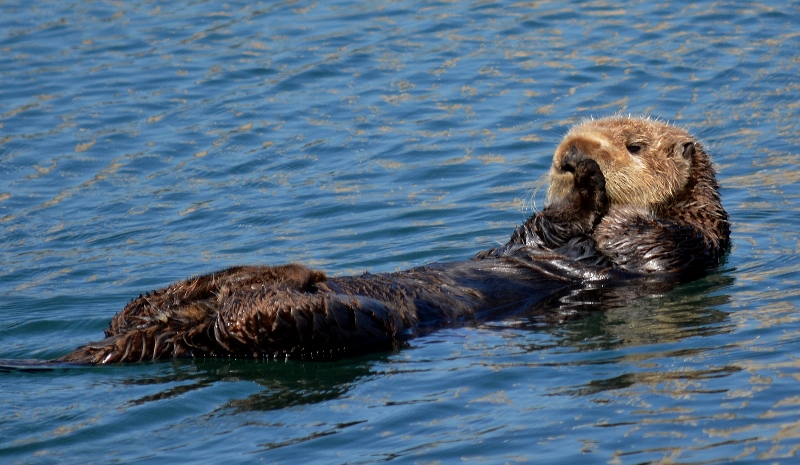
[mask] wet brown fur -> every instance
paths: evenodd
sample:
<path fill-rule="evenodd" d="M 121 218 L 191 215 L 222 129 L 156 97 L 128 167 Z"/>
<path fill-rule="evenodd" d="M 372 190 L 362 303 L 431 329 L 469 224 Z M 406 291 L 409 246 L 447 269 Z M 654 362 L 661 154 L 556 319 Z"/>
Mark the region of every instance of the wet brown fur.
<path fill-rule="evenodd" d="M 470 261 L 436 264 L 395 273 L 332 278 L 300 265 L 237 267 L 182 281 L 133 300 L 112 320 L 105 339 L 82 346 L 58 360 L 92 364 L 198 356 L 329 358 L 395 348 L 427 327 L 533 309 L 553 313 L 546 299 L 594 287 L 611 287 L 652 280 L 667 282 L 693 278 L 716 268 L 728 248 L 729 224 L 718 194 L 718 187 L 710 160 L 701 145 L 684 130 L 654 120 L 623 117 L 587 121 L 571 129 L 554 154 L 548 206 L 519 227 L 505 246 L 483 252 Z"/>
<path fill-rule="evenodd" d="M 625 117 L 614 117 L 589 121 L 572 128 L 556 150 L 550 174 L 551 184 L 548 194 L 552 206 L 565 200 L 573 189 L 573 174 L 562 169 L 565 159 L 571 150 L 595 161 L 604 175 L 608 209 L 590 231 L 599 252 L 619 267 L 638 272 L 673 270 L 678 271 L 688 268 L 709 269 L 715 267 L 728 248 L 729 227 L 727 214 L 721 204 L 713 166 L 702 145 L 683 129 L 656 120 Z M 634 245 L 639 250 L 634 254 L 630 253 Z"/>

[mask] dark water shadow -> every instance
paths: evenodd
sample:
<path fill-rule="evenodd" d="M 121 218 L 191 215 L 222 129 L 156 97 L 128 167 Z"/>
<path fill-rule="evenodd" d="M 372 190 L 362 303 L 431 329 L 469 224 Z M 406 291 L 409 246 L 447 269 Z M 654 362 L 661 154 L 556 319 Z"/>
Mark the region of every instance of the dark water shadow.
<path fill-rule="evenodd" d="M 628 290 L 618 289 L 602 293 L 592 306 L 603 309 L 582 318 L 578 318 L 557 326 L 550 325 L 544 326 L 536 314 L 517 326 L 536 331 L 545 331 L 557 338 L 559 346 L 579 352 L 592 351 L 609 351 L 610 356 L 586 362 L 617 364 L 629 370 L 641 362 L 654 367 L 621 374 L 609 378 L 589 380 L 579 384 L 555 390 L 554 394 L 583 396 L 640 385 L 656 386 L 663 383 L 709 379 L 728 376 L 742 369 L 728 365 L 718 366 L 698 365 L 697 369 L 668 370 L 654 361 L 667 359 L 699 357 L 711 351 L 724 350 L 711 336 L 732 333 L 737 329 L 724 309 L 732 299 L 728 291 L 733 285 L 735 279 L 727 274 L 716 274 L 700 280 L 644 296 L 645 289 Z M 693 340 L 682 347 L 682 341 Z M 710 392 L 700 389 L 692 392 Z"/>
<path fill-rule="evenodd" d="M 675 342 L 691 337 L 706 336 L 733 331 L 735 327 L 729 322 L 727 313 L 719 308 L 727 306 L 732 297 L 724 291 L 732 287 L 735 279 L 730 275 L 718 274 L 679 286 L 663 287 L 657 284 L 639 287 L 592 290 L 581 293 L 577 300 L 574 295 L 568 298 L 579 301 L 579 310 L 573 313 L 576 317 L 559 326 L 547 325 L 547 331 L 563 340 L 564 345 L 573 346 L 582 350 L 608 349 Z M 529 326 L 540 327 L 542 318 L 537 314 L 528 319 Z M 588 345 L 585 341 L 595 341 Z"/>
<path fill-rule="evenodd" d="M 139 385 L 180 384 L 156 393 L 129 401 L 129 405 L 139 405 L 172 398 L 222 382 L 233 382 L 248 381 L 258 384 L 264 390 L 241 399 L 232 399 L 218 409 L 234 413 L 242 411 L 264 411 L 281 409 L 299 405 L 315 404 L 341 397 L 355 385 L 373 374 L 372 366 L 384 362 L 390 357 L 390 352 L 336 361 L 320 362 L 259 360 L 207 359 L 173 360 L 173 370 L 157 374 L 139 375 L 122 380 L 123 385 Z"/>
<path fill-rule="evenodd" d="M 503 319 L 488 320 L 479 324 L 482 328 L 505 330 L 511 328 L 521 330 L 545 332 L 557 338 L 561 345 L 582 350 L 614 349 L 626 346 L 671 342 L 690 337 L 716 334 L 732 331 L 734 326 L 728 323 L 728 313 L 719 309 L 728 305 L 732 297 L 725 290 L 732 287 L 735 278 L 726 274 L 716 274 L 696 281 L 680 285 L 665 283 L 649 283 L 609 288 L 581 288 L 557 295 L 537 305 Z M 531 345 L 530 350 L 539 350 L 539 345 Z"/>

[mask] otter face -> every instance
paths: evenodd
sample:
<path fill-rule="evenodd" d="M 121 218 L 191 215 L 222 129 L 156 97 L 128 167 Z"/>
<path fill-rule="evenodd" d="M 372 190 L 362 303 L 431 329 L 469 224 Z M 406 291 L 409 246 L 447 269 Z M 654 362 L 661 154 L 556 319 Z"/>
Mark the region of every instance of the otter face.
<path fill-rule="evenodd" d="M 558 147 L 555 152 L 550 174 L 549 202 L 555 202 L 566 197 L 574 188 L 574 164 L 582 158 L 589 158 L 597 162 L 606 180 L 606 191 L 611 206 L 618 205 L 629 205 L 647 208 L 668 202 L 685 189 L 690 175 L 695 148 L 695 140 L 685 131 L 657 121 L 615 116 L 597 120 L 587 121 L 572 128 Z"/>

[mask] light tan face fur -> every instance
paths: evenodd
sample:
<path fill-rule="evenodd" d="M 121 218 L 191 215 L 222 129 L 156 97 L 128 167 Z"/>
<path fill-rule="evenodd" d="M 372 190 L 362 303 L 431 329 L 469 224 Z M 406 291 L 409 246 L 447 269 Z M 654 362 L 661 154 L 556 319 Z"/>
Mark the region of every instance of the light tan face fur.
<path fill-rule="evenodd" d="M 669 201 L 687 185 L 692 161 L 684 156 L 684 144 L 694 141 L 685 131 L 657 121 L 626 117 L 611 117 L 587 121 L 572 128 L 556 150 L 550 173 L 549 201 L 553 202 L 567 195 L 573 188 L 573 173 L 561 170 L 564 157 L 572 147 L 597 162 L 606 180 L 606 190 L 611 205 L 634 205 L 646 208 Z"/>

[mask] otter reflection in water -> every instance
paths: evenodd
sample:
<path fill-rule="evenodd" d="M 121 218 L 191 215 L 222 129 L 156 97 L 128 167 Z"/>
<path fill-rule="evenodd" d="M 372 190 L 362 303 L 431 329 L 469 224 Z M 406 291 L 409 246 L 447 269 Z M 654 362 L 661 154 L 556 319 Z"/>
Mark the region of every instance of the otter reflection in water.
<path fill-rule="evenodd" d="M 700 276 L 718 266 L 729 245 L 729 218 L 721 205 L 712 163 L 700 144 L 685 131 L 658 121 L 624 116 L 587 121 L 574 127 L 556 149 L 551 170 L 547 207 L 517 228 L 506 245 L 479 253 L 470 261 L 435 264 L 393 273 L 327 278 L 324 273 L 298 265 L 236 267 L 183 281 L 132 300 L 112 321 L 103 340 L 87 344 L 60 358 L 59 361 L 97 364 L 181 357 L 227 356 L 242 357 L 334 358 L 396 348 L 412 336 L 439 326 L 467 320 L 493 318 L 521 311 L 558 312 L 562 296 L 579 296 L 584 291 L 668 285 Z"/>

